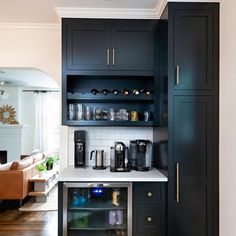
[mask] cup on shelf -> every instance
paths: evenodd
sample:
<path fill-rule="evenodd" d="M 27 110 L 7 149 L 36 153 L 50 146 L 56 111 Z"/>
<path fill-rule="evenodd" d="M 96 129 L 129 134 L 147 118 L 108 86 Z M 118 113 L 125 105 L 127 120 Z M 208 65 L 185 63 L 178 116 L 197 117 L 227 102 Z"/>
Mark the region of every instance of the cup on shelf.
<path fill-rule="evenodd" d="M 92 110 L 90 106 L 85 106 L 84 109 L 84 119 L 87 120 L 92 120 Z"/>
<path fill-rule="evenodd" d="M 76 120 L 83 120 L 84 118 L 84 105 L 82 104 L 76 104 Z"/>
<path fill-rule="evenodd" d="M 95 108 L 94 111 L 94 120 L 102 120 L 103 118 L 103 113 L 102 109 L 98 108 Z"/>
<path fill-rule="evenodd" d="M 108 119 L 111 121 L 115 121 L 117 117 L 117 115 L 116 111 L 112 108 L 110 108 L 108 114 Z"/>
<path fill-rule="evenodd" d="M 109 114 L 107 109 L 103 109 L 102 112 L 102 119 L 104 120 L 108 120 L 108 114 Z"/>
<path fill-rule="evenodd" d="M 143 116 L 145 122 L 146 120 L 146 122 L 151 120 L 151 115 L 153 114 L 149 111 L 144 111 Z"/>
<path fill-rule="evenodd" d="M 129 119 L 129 114 L 126 109 L 119 109 L 119 111 L 117 113 L 117 120 L 124 121 L 128 121 Z"/>
<path fill-rule="evenodd" d="M 68 107 L 68 119 L 70 120 L 74 120 L 75 116 L 75 109 L 74 104 L 69 104 Z"/>

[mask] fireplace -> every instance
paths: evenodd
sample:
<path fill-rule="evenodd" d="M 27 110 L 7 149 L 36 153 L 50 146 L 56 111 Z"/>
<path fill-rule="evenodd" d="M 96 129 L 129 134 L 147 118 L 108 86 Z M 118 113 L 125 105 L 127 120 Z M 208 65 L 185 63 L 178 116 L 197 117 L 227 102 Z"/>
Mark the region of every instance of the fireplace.
<path fill-rule="evenodd" d="M 7 163 L 7 151 L 0 151 L 0 164 L 4 164 Z"/>
<path fill-rule="evenodd" d="M 0 125 L 0 151 L 7 151 L 7 162 L 11 162 L 16 160 L 20 160 L 20 155 L 25 154 L 23 153 L 22 152 L 22 146 L 23 130 L 24 126 L 22 125 Z"/>

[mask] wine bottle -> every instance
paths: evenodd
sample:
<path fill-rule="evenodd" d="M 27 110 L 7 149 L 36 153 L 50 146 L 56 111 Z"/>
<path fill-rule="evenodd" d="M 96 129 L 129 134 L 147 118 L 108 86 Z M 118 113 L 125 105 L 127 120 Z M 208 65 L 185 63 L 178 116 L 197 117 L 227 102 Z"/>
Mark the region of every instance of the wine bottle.
<path fill-rule="evenodd" d="M 150 90 L 142 89 L 140 92 L 143 94 L 147 95 L 147 96 L 151 94 L 151 91 Z"/>
<path fill-rule="evenodd" d="M 103 89 L 101 92 L 105 95 L 108 95 L 106 94 L 110 93 L 110 91 L 106 89 Z"/>
<path fill-rule="evenodd" d="M 135 95 L 139 95 L 140 94 L 139 90 L 136 90 L 136 89 L 131 92 Z"/>
<path fill-rule="evenodd" d="M 111 92 L 115 95 L 118 95 L 119 91 L 116 89 L 115 89 Z"/>
<path fill-rule="evenodd" d="M 94 95 L 95 95 L 100 92 L 96 89 L 92 89 L 90 92 Z"/>
<path fill-rule="evenodd" d="M 121 93 L 123 93 L 121 94 L 125 96 L 129 95 L 129 90 L 127 89 L 123 89 Z"/>

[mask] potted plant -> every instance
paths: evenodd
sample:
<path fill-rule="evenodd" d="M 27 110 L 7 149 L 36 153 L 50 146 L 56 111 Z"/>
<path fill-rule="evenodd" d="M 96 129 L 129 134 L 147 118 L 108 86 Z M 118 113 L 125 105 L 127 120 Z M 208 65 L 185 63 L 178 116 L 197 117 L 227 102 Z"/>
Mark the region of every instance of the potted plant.
<path fill-rule="evenodd" d="M 46 162 L 45 160 L 47 170 L 52 170 L 53 168 L 54 163 L 56 163 L 59 159 L 59 157 L 57 156 L 49 156 L 46 158 Z"/>
<path fill-rule="evenodd" d="M 43 163 L 36 165 L 35 167 L 38 171 L 39 172 L 39 176 L 43 176 L 47 169 L 45 164 Z"/>

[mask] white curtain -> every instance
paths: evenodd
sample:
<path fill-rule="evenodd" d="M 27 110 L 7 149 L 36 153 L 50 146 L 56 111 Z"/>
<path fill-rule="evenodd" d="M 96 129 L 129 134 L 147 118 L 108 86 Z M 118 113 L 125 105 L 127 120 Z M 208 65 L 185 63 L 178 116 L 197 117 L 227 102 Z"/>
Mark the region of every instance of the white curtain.
<path fill-rule="evenodd" d="M 35 121 L 34 144 L 34 149 L 38 149 L 40 151 L 58 151 L 59 147 L 59 116 L 60 118 L 59 109 L 59 93 L 54 93 L 48 92 L 46 93 L 40 92 L 38 93 L 34 93 L 35 113 Z"/>

